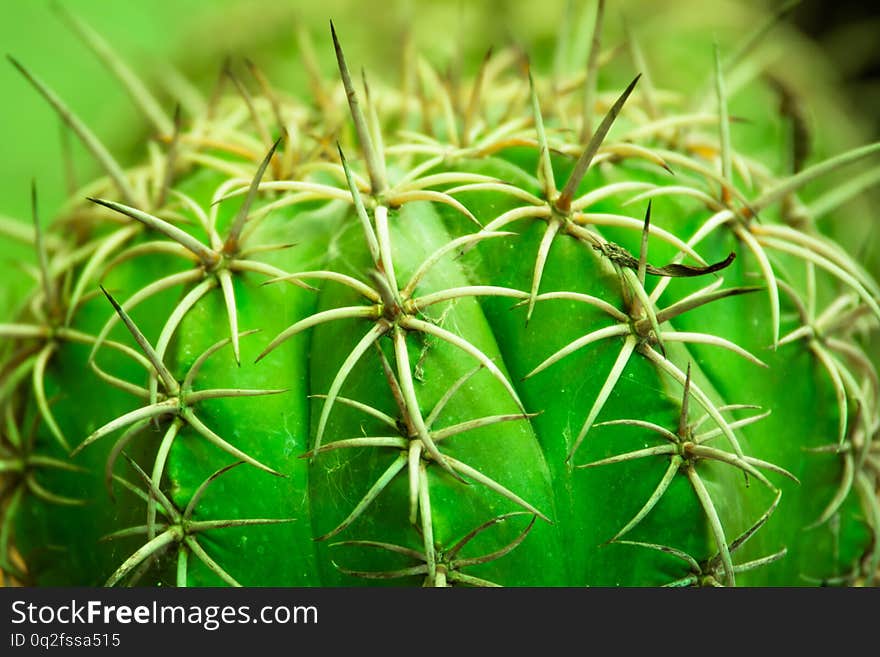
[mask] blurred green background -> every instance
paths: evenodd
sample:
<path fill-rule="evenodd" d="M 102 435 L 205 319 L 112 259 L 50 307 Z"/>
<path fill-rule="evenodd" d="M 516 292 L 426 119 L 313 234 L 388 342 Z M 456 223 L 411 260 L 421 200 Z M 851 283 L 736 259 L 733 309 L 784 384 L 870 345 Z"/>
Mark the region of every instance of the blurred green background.
<path fill-rule="evenodd" d="M 145 125 L 119 84 L 65 22 L 50 0 L 0 1 L 0 40 L 4 53 L 14 57 L 54 89 L 95 132 L 123 163 L 133 163 L 143 151 L 134 146 L 144 140 Z M 154 0 L 144 1 L 78 0 L 59 3 L 86 21 L 116 49 L 134 70 L 155 81 L 161 70 L 156 67 L 173 62 L 194 70 L 225 47 L 235 47 L 235 33 L 217 24 L 219 18 L 243 3 L 237 0 Z M 0 143 L 4 152 L 0 162 L 0 215 L 30 217 L 29 183 L 32 177 L 38 181 L 44 218 L 58 208 L 66 194 L 61 154 L 61 123 L 57 116 L 6 59 L 0 66 L 0 91 L 5 102 L 0 103 Z M 99 173 L 98 168 L 72 135 L 70 141 L 77 178 L 83 183 Z"/>

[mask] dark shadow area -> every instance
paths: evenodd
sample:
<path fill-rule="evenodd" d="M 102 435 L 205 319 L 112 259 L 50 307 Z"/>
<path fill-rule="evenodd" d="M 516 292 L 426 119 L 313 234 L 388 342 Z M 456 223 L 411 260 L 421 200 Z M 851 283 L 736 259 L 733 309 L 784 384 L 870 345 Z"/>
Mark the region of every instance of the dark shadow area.
<path fill-rule="evenodd" d="M 818 42 L 838 70 L 845 89 L 854 104 L 862 108 L 867 116 L 873 116 L 873 135 L 880 138 L 880 113 L 876 108 L 880 107 L 880 4 L 866 0 L 861 1 L 831 0 L 803 0 L 793 9 L 789 20 Z"/>

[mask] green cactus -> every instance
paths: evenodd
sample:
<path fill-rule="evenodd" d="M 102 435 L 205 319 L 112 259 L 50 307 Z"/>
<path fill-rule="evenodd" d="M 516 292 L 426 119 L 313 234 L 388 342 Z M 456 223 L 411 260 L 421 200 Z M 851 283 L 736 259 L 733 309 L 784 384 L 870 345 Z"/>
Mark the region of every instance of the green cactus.
<path fill-rule="evenodd" d="M 33 186 L 34 288 L 19 311 L 0 327 L 2 512 L 0 567 L 12 580 L 36 585 L 325 586 L 368 584 L 583 586 L 872 584 L 880 571 L 878 360 L 869 343 L 880 317 L 880 287 L 852 242 L 834 242 L 820 222 L 876 181 L 877 143 L 844 150 L 809 157 L 806 131 L 785 82 L 766 73 L 753 53 L 779 16 L 771 16 L 737 46 L 700 49 L 701 76 L 684 90 L 668 91 L 654 78 L 633 32 L 616 45 L 598 0 L 570 33 L 562 29 L 553 65 L 509 47 L 461 65 L 470 75 L 445 75 L 404 47 L 401 85 L 351 74 L 333 24 L 326 46 L 335 53 L 339 77 L 329 81 L 313 67 L 310 93 L 282 94 L 253 63 L 228 62 L 212 97 L 170 113 L 83 25 L 79 29 L 119 75 L 157 134 L 142 165 L 125 169 L 26 63 L 11 61 L 99 162 L 106 175 L 79 192 L 45 232 Z M 823 179 L 861 166 L 866 173 L 822 191 Z M 304 62 L 315 47 L 303 36 Z"/>

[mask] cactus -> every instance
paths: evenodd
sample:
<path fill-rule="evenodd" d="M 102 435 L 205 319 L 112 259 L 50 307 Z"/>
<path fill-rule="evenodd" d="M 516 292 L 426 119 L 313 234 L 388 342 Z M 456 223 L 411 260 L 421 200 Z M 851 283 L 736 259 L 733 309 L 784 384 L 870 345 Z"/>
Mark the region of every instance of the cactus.
<path fill-rule="evenodd" d="M 13 319 L 0 325 L 2 510 L 0 567 L 9 579 L 27 584 L 319 586 L 366 584 L 585 586 L 871 584 L 880 562 L 878 366 L 869 341 L 880 317 L 880 287 L 853 245 L 834 242 L 819 221 L 876 181 L 876 168 L 818 196 L 810 191 L 829 175 L 876 159 L 879 143 L 808 158 L 799 114 L 776 109 L 786 83 L 763 77 L 750 52 L 779 17 L 773 15 L 737 48 L 702 51 L 705 77 L 680 94 L 656 84 L 634 34 L 621 52 L 603 31 L 605 3 L 599 0 L 585 13 L 592 30 L 581 72 L 544 72 L 516 48 L 489 50 L 465 76 L 445 75 L 404 47 L 402 84 L 352 75 L 333 23 L 328 39 L 340 75 L 329 81 L 313 66 L 311 94 L 283 95 L 254 63 L 229 62 L 206 105 L 166 110 L 86 25 L 78 28 L 125 84 L 157 134 L 142 165 L 125 169 L 26 62 L 11 61 L 93 155 L 106 174 L 78 193 L 48 230 L 42 228 L 36 183 L 32 188 L 35 287 Z M 787 139 L 778 126 L 793 125 L 798 139 Z"/>

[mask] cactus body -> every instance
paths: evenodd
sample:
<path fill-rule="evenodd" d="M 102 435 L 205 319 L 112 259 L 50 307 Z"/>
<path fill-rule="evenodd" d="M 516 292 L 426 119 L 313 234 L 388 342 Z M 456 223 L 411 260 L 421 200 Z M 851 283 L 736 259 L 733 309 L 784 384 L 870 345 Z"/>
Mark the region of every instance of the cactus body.
<path fill-rule="evenodd" d="M 605 64 L 597 39 L 585 73 L 568 79 L 533 73 L 513 49 L 485 57 L 471 80 L 446 80 L 427 64 L 407 57 L 404 79 L 417 81 L 418 93 L 370 79 L 355 85 L 334 30 L 332 36 L 341 82 L 317 81 L 314 100 L 282 97 L 253 66 L 248 81 L 232 71 L 205 113 L 153 119 L 160 136 L 144 166 L 124 171 L 104 156 L 106 172 L 36 244 L 40 259 L 35 290 L 18 316 L 1 326 L 4 494 L 0 564 L 13 578 L 38 584 L 319 585 L 373 584 L 610 586 L 871 583 L 878 573 L 877 360 L 863 348 L 880 315 L 880 287 L 863 265 L 823 233 L 801 192 L 825 173 L 876 158 L 876 143 L 785 170 L 762 162 L 769 122 L 780 121 L 762 80 L 739 81 L 756 125 L 740 126 L 725 81 L 742 70 L 710 50 L 704 54 L 710 91 L 705 108 L 655 86 L 639 68 L 641 56 Z M 102 152 L 43 83 L 19 66 L 101 160 Z M 339 134 L 333 134 L 341 106 L 350 111 Z"/>

